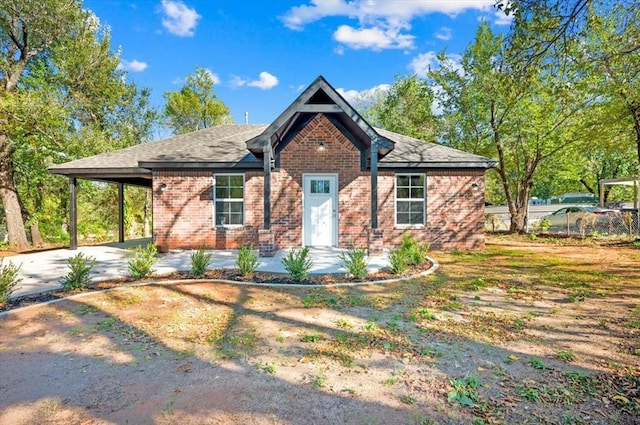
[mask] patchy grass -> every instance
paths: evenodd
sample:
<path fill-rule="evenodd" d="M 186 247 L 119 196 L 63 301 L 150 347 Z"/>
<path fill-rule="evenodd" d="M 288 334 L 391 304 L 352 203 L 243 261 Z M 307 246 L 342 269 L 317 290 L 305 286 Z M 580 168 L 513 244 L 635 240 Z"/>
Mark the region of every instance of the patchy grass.
<path fill-rule="evenodd" d="M 112 376 L 115 364 L 139 365 L 134 374 L 144 380 L 143 369 L 193 374 L 194 382 L 209 382 L 212 393 L 228 385 L 225 379 L 207 381 L 211 376 L 235 373 L 247 377 L 260 389 L 283 383 L 289 385 L 281 397 L 287 400 L 312 400 L 316 397 L 341 398 L 337 405 L 355 400 L 348 410 L 364 423 L 462 423 L 483 424 L 506 423 L 631 423 L 640 413 L 640 274 L 634 249 L 577 244 L 569 247 L 538 238 L 537 242 L 501 237 L 477 252 L 431 253 L 442 265 L 437 274 L 403 283 L 342 288 L 251 288 L 216 283 L 142 287 L 87 296 L 82 303 L 44 307 L 25 320 L 0 322 L 4 334 L 0 347 L 4 357 L 16 345 L 16 361 L 23 361 L 31 352 L 22 346 L 29 339 L 39 344 L 35 352 L 50 344 L 67 353 L 81 344 L 86 358 L 106 357 L 110 360 L 91 366 L 96 376 Z M 190 393 L 188 381 L 180 389 L 180 402 L 205 395 Z M 166 401 L 156 415 L 170 410 L 172 421 L 181 410 Z M 57 403 L 52 403 L 51 416 L 62 423 Z M 266 396 L 256 391 L 256 405 L 265 406 Z M 253 383 L 241 393 L 251 393 Z M 250 413 L 261 408 L 246 406 Z M 375 405 L 383 409 L 369 414 Z"/>

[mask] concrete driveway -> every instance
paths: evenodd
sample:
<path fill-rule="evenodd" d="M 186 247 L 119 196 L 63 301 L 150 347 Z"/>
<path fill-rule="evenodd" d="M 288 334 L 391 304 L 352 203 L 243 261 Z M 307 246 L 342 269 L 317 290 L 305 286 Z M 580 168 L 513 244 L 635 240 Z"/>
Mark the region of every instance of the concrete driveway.
<path fill-rule="evenodd" d="M 22 280 L 13 293 L 13 297 L 32 294 L 60 288 L 60 282 L 69 271 L 67 259 L 81 253 L 96 259 L 96 263 L 91 272 L 92 281 L 97 282 L 128 276 L 128 261 L 131 256 L 130 248 L 148 243 L 150 239 L 139 239 L 121 243 L 112 243 L 100 245 L 80 247 L 76 250 L 58 249 L 18 255 L 4 258 L 4 265 L 9 261 L 21 266 L 19 274 Z M 311 255 L 313 266 L 310 273 L 317 274 L 342 273 L 346 272 L 339 254 L 347 250 L 332 248 L 312 248 Z M 157 275 L 169 274 L 178 271 L 189 271 L 191 267 L 190 250 L 175 250 L 165 254 L 159 254 L 154 268 Z M 237 250 L 211 250 L 212 260 L 209 269 L 232 269 L 236 267 Z M 279 250 L 273 258 L 260 258 L 259 271 L 278 273 L 286 273 L 282 261 L 287 252 Z M 374 272 L 388 266 L 387 255 L 369 257 L 368 272 Z"/>

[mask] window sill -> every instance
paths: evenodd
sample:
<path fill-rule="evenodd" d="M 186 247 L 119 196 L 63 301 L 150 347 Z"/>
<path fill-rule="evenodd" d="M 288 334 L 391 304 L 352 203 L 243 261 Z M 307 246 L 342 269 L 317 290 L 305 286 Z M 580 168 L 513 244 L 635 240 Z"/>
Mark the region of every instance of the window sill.
<path fill-rule="evenodd" d="M 400 225 L 396 224 L 394 227 L 395 230 L 411 230 L 413 229 L 418 230 L 423 229 L 427 226 L 420 224 L 422 225 Z"/>
<path fill-rule="evenodd" d="M 242 229 L 246 226 L 242 225 L 214 225 L 213 229 Z"/>

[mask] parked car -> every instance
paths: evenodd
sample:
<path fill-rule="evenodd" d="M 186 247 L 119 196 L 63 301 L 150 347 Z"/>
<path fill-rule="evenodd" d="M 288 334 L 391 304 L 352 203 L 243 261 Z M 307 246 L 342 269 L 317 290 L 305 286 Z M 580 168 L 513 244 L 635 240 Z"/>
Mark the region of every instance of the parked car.
<path fill-rule="evenodd" d="M 551 223 L 551 227 L 574 226 L 581 228 L 584 224 L 598 224 L 619 223 L 621 216 L 620 210 L 609 209 L 592 206 L 570 206 L 559 209 L 552 213 L 541 217 L 541 219 L 547 219 Z"/>

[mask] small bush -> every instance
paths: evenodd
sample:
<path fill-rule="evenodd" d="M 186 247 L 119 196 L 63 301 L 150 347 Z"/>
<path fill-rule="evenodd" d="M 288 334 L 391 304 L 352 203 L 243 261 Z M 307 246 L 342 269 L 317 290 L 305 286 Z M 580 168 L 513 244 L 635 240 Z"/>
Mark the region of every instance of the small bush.
<path fill-rule="evenodd" d="M 21 266 L 14 264 L 10 259 L 6 265 L 2 264 L 4 260 L 0 259 L 0 305 L 5 304 L 9 299 L 15 288 L 23 279 L 17 276 Z"/>
<path fill-rule="evenodd" d="M 417 266 L 423 264 L 426 260 L 426 256 L 429 249 L 429 244 L 422 244 L 417 241 L 411 234 L 407 233 L 403 235 L 402 242 L 400 248 L 401 250 L 405 251 L 407 259 L 408 264 L 413 266 Z"/>
<path fill-rule="evenodd" d="M 256 270 L 259 264 L 259 258 L 258 253 L 253 247 L 253 245 L 243 245 L 240 249 L 236 262 L 236 264 L 242 276 L 247 278 L 252 277 Z"/>
<path fill-rule="evenodd" d="M 390 269 L 391 273 L 396 274 L 400 274 L 404 273 L 407 269 L 408 265 L 408 261 L 406 252 L 400 248 L 395 249 L 390 251 L 389 254 Z"/>
<path fill-rule="evenodd" d="M 356 279 L 361 279 L 365 277 L 367 273 L 367 267 L 368 263 L 367 256 L 367 250 L 364 248 L 354 248 L 345 253 L 341 253 L 339 257 L 345 264 L 345 266 L 349 275 Z"/>
<path fill-rule="evenodd" d="M 211 261 L 212 254 L 206 252 L 204 246 L 196 251 L 191 253 L 190 257 L 191 263 L 191 271 L 192 275 L 199 278 L 204 276 Z"/>
<path fill-rule="evenodd" d="M 144 247 L 138 246 L 133 249 L 134 256 L 128 262 L 128 269 L 131 276 L 137 279 L 143 278 L 154 271 L 152 267 L 156 260 L 157 248 L 153 243 L 149 243 Z"/>
<path fill-rule="evenodd" d="M 310 270 L 313 264 L 311 260 L 308 257 L 309 251 L 309 247 L 305 247 L 300 250 L 293 250 L 288 253 L 287 256 L 282 259 L 282 261 L 286 270 L 294 281 L 299 282 L 307 278 Z"/>
<path fill-rule="evenodd" d="M 96 262 L 94 257 L 86 256 L 82 253 L 79 253 L 72 257 L 68 258 L 68 264 L 70 271 L 63 279 L 61 282 L 62 287 L 66 290 L 83 289 L 92 281 L 89 276 L 91 270 Z"/>

